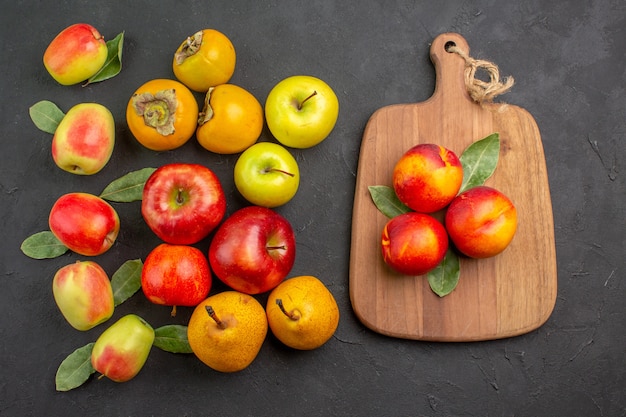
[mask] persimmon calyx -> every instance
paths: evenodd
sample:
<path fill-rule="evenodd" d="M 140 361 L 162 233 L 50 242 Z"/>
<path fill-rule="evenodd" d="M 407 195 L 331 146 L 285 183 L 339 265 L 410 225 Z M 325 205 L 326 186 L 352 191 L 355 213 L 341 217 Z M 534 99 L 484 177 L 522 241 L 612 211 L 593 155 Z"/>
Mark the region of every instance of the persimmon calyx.
<path fill-rule="evenodd" d="M 215 87 L 210 87 L 206 94 L 203 108 L 198 117 L 198 125 L 202 125 L 210 120 L 214 116 L 214 112 L 210 104 L 211 95 Z"/>
<path fill-rule="evenodd" d="M 132 99 L 132 105 L 137 115 L 142 116 L 146 125 L 155 128 L 161 134 L 166 136 L 175 133 L 175 126 L 174 126 L 177 103 L 175 88 L 157 91 L 154 95 L 148 92 L 134 95 Z"/>
<path fill-rule="evenodd" d="M 178 65 L 183 64 L 184 60 L 198 52 L 202 44 L 203 31 L 198 31 L 193 35 L 187 38 L 184 43 L 179 50 L 175 54 L 175 60 Z"/>

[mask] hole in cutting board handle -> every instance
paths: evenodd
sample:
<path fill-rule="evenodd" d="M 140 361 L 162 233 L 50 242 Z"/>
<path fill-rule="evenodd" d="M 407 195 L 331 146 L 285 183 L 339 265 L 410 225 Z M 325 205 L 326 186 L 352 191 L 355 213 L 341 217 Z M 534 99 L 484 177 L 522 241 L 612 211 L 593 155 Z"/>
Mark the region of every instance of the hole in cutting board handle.
<path fill-rule="evenodd" d="M 456 43 L 453 41 L 447 41 L 444 46 L 444 48 L 448 53 L 452 53 L 452 51 L 450 51 L 451 48 L 456 46 Z"/>

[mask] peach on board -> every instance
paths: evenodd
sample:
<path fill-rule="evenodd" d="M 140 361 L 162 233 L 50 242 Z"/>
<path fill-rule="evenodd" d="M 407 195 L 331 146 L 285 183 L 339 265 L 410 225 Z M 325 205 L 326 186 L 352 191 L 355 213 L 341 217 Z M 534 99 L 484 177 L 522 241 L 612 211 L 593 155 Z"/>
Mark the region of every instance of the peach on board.
<path fill-rule="evenodd" d="M 478 186 L 465 191 L 455 198 L 449 206 L 445 216 L 445 226 L 452 241 L 458 250 L 467 256 L 474 258 L 487 258 L 501 253 L 511 242 L 517 229 L 517 211 L 512 201 L 500 191 L 488 186 Z"/>

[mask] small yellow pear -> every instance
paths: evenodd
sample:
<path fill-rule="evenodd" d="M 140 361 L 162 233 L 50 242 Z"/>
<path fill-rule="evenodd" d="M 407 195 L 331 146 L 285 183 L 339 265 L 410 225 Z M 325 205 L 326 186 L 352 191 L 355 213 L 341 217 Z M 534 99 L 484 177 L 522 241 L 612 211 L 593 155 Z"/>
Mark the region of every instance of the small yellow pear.
<path fill-rule="evenodd" d="M 267 334 L 268 326 L 266 315 L 262 305 L 252 296 L 236 291 L 225 291 L 211 296 L 200 303 L 194 310 L 190 318 L 187 331 L 189 344 L 193 352 L 201 361 L 214 370 L 222 372 L 236 372 L 244 369 L 251 364 L 258 354 Z"/>
<path fill-rule="evenodd" d="M 338 325 L 340 315 L 336 301 L 330 291 L 318 278 L 311 276 L 299 276 L 285 280 L 274 289 L 269 295 L 266 308 L 266 312 L 270 329 L 275 336 L 287 346 L 300 350 L 311 350 L 320 347 L 332 337 Z"/>

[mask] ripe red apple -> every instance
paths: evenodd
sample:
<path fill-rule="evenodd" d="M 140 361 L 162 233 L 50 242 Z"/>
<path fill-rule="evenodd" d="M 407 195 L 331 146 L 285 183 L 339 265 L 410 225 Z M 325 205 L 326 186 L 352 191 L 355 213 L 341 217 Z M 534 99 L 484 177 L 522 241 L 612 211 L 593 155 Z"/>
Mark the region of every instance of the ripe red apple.
<path fill-rule="evenodd" d="M 295 239 L 292 227 L 287 219 L 271 209 L 257 206 L 250 206 L 238 210 L 228 217 L 219 228 L 214 236 L 209 249 L 209 260 L 212 270 L 219 279 L 232 288 L 238 291 L 249 294 L 257 294 L 265 292 L 277 286 L 286 276 L 290 272 L 295 260 Z"/>
<path fill-rule="evenodd" d="M 58 308 L 71 326 L 78 330 L 86 331 L 108 320 L 114 312 L 114 298 L 109 277 L 100 265 L 92 261 L 78 261 L 58 269 L 53 280 L 53 295 Z"/>
<path fill-rule="evenodd" d="M 393 187 L 396 194 L 402 202 L 414 211 L 425 213 L 432 213 L 442 209 L 448 205 L 457 194 L 462 184 L 463 176 L 462 164 L 454 152 L 439 145 L 426 143 L 416 145 L 408 150 L 395 165 L 393 172 Z"/>
<path fill-rule="evenodd" d="M 207 236 L 220 222 L 224 216 L 226 209 L 226 199 L 219 178 L 208 168 L 199 164 L 171 163 L 158 168 L 148 179 L 144 185 L 141 210 L 144 219 L 149 227 L 159 238 L 168 243 L 182 245 L 190 245 L 198 242 Z"/>
<path fill-rule="evenodd" d="M 100 171 L 108 162 L 113 152 L 115 140 L 115 128 L 114 119 L 110 111 L 103 105 L 96 103 L 81 103 L 72 107 L 62 119 L 55 131 L 51 146 L 53 160 L 62 170 L 81 175 L 91 175 Z"/>
<path fill-rule="evenodd" d="M 451 239 L 457 249 L 467 256 L 474 258 L 486 258 L 499 254 L 509 245 L 513 238 L 517 227 L 517 211 L 511 200 L 501 192 L 491 187 L 485 186 L 478 186 L 465 191 L 455 198 L 447 209 L 445 220 L 445 225 Z"/>
<path fill-rule="evenodd" d="M 196 306 L 208 296 L 212 282 L 211 274 L 206 256 L 197 248 L 185 245 L 174 245 L 163 243 L 153 249 L 147 257 L 143 265 L 141 279 L 142 290 L 147 298 L 153 303 L 173 307 L 172 316 L 176 315 L 176 306 Z"/>
<path fill-rule="evenodd" d="M 56 81 L 63 85 L 73 85 L 88 79 L 99 71 L 105 63 L 108 51 L 105 40 L 96 28 L 88 24 L 80 23 L 67 27 L 56 36 L 49 45 L 44 53 L 43 60 L 45 68 Z"/>
<path fill-rule="evenodd" d="M 113 207 L 100 197 L 91 194 L 78 192 L 65 194 L 56 201 L 49 214 L 49 224 L 50 230 L 60 242 L 76 253 L 87 256 L 97 256 L 107 251 L 114 243 L 118 235 L 120 227 L 119 216 Z"/>
<path fill-rule="evenodd" d="M 408 212 L 392 218 L 385 226 L 382 233 L 381 246 L 384 261 L 393 269 L 405 275 L 423 275 L 435 268 L 443 259 L 448 249 L 448 236 L 443 225 L 432 216 L 424 213 Z"/>

